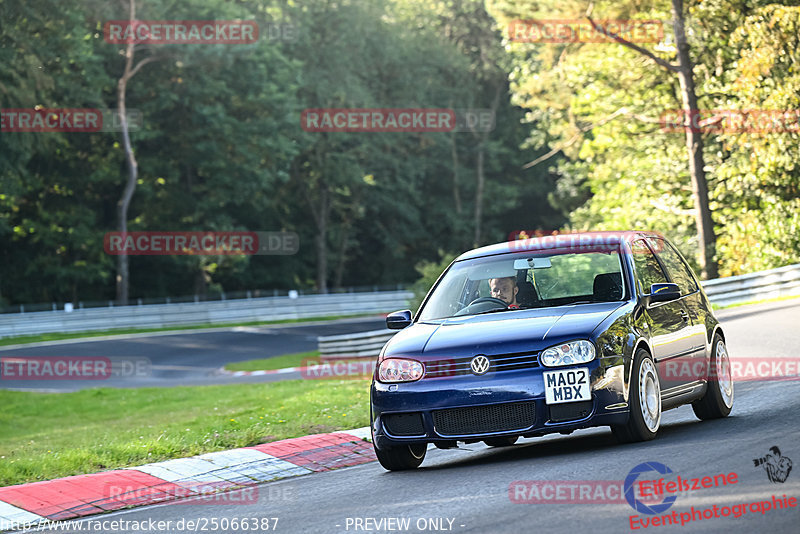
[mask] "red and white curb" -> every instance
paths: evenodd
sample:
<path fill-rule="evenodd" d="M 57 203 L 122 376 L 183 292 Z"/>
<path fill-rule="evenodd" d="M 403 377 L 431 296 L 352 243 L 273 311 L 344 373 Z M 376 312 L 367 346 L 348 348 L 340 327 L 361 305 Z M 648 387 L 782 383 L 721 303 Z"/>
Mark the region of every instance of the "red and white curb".
<path fill-rule="evenodd" d="M 69 519 L 137 506 L 203 497 L 212 494 L 254 486 L 259 483 L 366 463 L 376 460 L 371 444 L 369 427 L 357 429 L 295 438 L 255 446 L 205 454 L 189 458 L 172 460 L 135 467 L 0 488 L 0 527 Z"/>

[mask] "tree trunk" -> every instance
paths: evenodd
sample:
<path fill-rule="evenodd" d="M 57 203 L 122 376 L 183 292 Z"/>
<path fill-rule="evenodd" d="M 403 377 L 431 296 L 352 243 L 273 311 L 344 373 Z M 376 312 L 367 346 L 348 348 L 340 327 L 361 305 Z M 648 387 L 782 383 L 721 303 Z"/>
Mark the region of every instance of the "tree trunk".
<path fill-rule="evenodd" d="M 350 230 L 350 222 L 345 222 L 342 227 L 341 232 L 341 237 L 339 245 L 338 258 L 334 276 L 333 287 L 336 289 L 340 289 L 342 285 L 342 281 L 347 258 L 347 252 Z"/>
<path fill-rule="evenodd" d="M 208 283 L 206 277 L 207 275 L 201 262 L 196 266 L 197 270 L 195 271 L 194 284 L 194 294 L 204 299 L 207 297 Z"/>
<path fill-rule="evenodd" d="M 317 289 L 319 293 L 324 294 L 328 293 L 327 282 L 327 245 L 326 241 L 327 227 L 327 222 L 323 220 L 322 225 L 318 227 L 317 235 L 315 237 L 315 244 L 317 256 Z"/>
<path fill-rule="evenodd" d="M 708 187 L 704 169 L 703 140 L 696 123 L 698 108 L 693 75 L 693 64 L 689 55 L 689 48 L 685 32 L 685 20 L 683 10 L 683 0 L 671 0 L 674 23 L 674 34 L 678 56 L 679 65 L 674 65 L 645 49 L 617 35 L 610 34 L 614 40 L 654 61 L 658 65 L 678 75 L 681 91 L 681 98 L 684 111 L 687 115 L 686 134 L 686 144 L 689 155 L 689 167 L 692 184 L 698 242 L 700 268 L 702 277 L 706 279 L 718 278 L 718 267 L 716 261 L 716 241 L 708 198 Z M 595 30 L 605 32 L 591 17 L 594 4 L 590 4 L 586 15 Z"/>
<path fill-rule="evenodd" d="M 131 76 L 131 69 L 134 53 L 134 43 L 127 43 L 125 67 L 123 74 L 118 81 L 117 94 L 117 105 L 120 118 L 121 131 L 128 172 L 128 177 L 121 197 L 117 205 L 118 229 L 123 234 L 127 232 L 127 219 L 129 206 L 135 189 L 138 175 L 138 166 L 132 148 L 129 134 L 126 110 L 126 95 L 127 83 Z M 122 251 L 117 257 L 116 298 L 117 302 L 122 305 L 127 305 L 129 298 L 129 261 L 124 247 Z M 135 20 L 135 0 L 130 0 L 130 21 Z"/>
<path fill-rule="evenodd" d="M 308 201 L 313 215 L 316 226 L 315 244 L 317 263 L 316 284 L 318 292 L 324 294 L 328 292 L 327 279 L 327 231 L 328 219 L 330 211 L 330 196 L 327 185 L 321 179 L 318 185 L 319 197 L 319 205 L 316 206 L 313 199 L 309 197 Z"/>
<path fill-rule="evenodd" d="M 479 247 L 481 242 L 481 230 L 483 199 L 485 181 L 484 166 L 484 148 L 485 144 L 482 142 L 478 144 L 476 160 L 476 187 L 475 206 L 474 223 L 475 229 L 473 247 Z"/>
<path fill-rule="evenodd" d="M 459 168 L 459 164 L 457 148 L 456 137 L 454 133 L 451 133 L 451 150 L 453 170 L 453 196 L 456 213 L 460 215 L 462 212 L 462 208 L 460 190 Z"/>
<path fill-rule="evenodd" d="M 124 71 L 118 82 L 117 91 L 117 102 L 123 145 L 125 151 L 128 176 L 122 195 L 117 205 L 118 228 L 121 233 L 127 232 L 127 220 L 130 203 L 136 187 L 138 175 L 138 167 L 130 139 L 126 108 L 126 93 L 128 81 L 146 64 L 156 60 L 155 56 L 147 57 L 134 66 L 135 43 L 131 42 L 126 45 Z M 129 261 L 124 247 L 117 259 L 116 296 L 118 304 L 127 305 L 129 298 Z M 136 7 L 135 0 L 129 0 L 129 19 L 131 26 L 136 18 Z"/>
<path fill-rule="evenodd" d="M 482 240 L 482 230 L 483 200 L 485 181 L 485 165 L 484 165 L 486 149 L 490 135 L 490 131 L 480 132 L 471 129 L 471 133 L 478 141 L 477 145 L 476 164 L 476 190 L 474 247 L 480 247 Z M 505 81 L 495 84 L 494 93 L 490 108 L 492 115 L 496 117 L 496 113 L 499 106 L 501 93 L 504 86 Z"/>
<path fill-rule="evenodd" d="M 693 77 L 693 64 L 689 55 L 689 47 L 685 33 L 683 7 L 683 0 L 672 0 L 672 11 L 675 22 L 674 31 L 679 63 L 678 72 L 683 108 L 689 120 L 689 125 L 686 129 L 686 144 L 689 155 L 689 167 L 692 184 L 700 259 L 701 276 L 706 279 L 718 278 L 718 268 L 715 256 L 716 252 L 716 239 L 709 204 L 707 180 L 704 169 L 703 143 L 702 134 L 697 127 L 698 104 Z"/>

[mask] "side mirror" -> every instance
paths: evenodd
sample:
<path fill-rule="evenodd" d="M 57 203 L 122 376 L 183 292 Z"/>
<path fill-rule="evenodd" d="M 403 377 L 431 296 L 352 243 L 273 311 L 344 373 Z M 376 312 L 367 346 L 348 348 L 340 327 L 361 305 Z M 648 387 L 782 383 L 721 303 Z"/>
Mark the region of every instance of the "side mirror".
<path fill-rule="evenodd" d="M 677 284 L 669 283 L 659 283 L 655 284 L 652 284 L 650 290 L 650 302 L 665 302 L 675 300 L 681 297 L 681 293 Z"/>
<path fill-rule="evenodd" d="M 399 330 L 404 328 L 410 325 L 412 321 L 412 312 L 409 310 L 401 310 L 403 311 L 398 311 L 388 314 L 386 318 L 386 325 L 388 329 Z"/>

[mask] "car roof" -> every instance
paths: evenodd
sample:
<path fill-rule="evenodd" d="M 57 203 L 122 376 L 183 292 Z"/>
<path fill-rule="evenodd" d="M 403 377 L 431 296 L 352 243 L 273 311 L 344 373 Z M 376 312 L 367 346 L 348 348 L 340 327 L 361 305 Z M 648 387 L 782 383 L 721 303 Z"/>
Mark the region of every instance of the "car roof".
<path fill-rule="evenodd" d="M 552 235 L 507 241 L 474 249 L 463 253 L 453 261 L 458 261 L 501 254 L 543 250 L 569 247 L 572 242 L 577 247 L 580 243 L 581 247 L 587 243 L 598 244 L 616 243 L 621 241 L 630 242 L 637 238 L 655 237 L 664 238 L 660 233 L 653 231 L 626 230 L 624 231 L 603 231 L 566 233 L 556 233 Z"/>

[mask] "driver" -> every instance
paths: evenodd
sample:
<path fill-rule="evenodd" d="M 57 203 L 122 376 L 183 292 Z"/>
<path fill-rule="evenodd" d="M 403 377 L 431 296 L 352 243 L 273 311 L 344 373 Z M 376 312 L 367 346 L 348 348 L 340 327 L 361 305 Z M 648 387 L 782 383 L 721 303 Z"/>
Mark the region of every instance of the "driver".
<path fill-rule="evenodd" d="M 499 299 L 505 302 L 509 308 L 517 308 L 518 304 L 516 298 L 519 289 L 516 282 L 516 278 L 512 276 L 511 277 L 497 278 L 489 279 L 489 284 L 491 295 L 491 297 Z"/>

